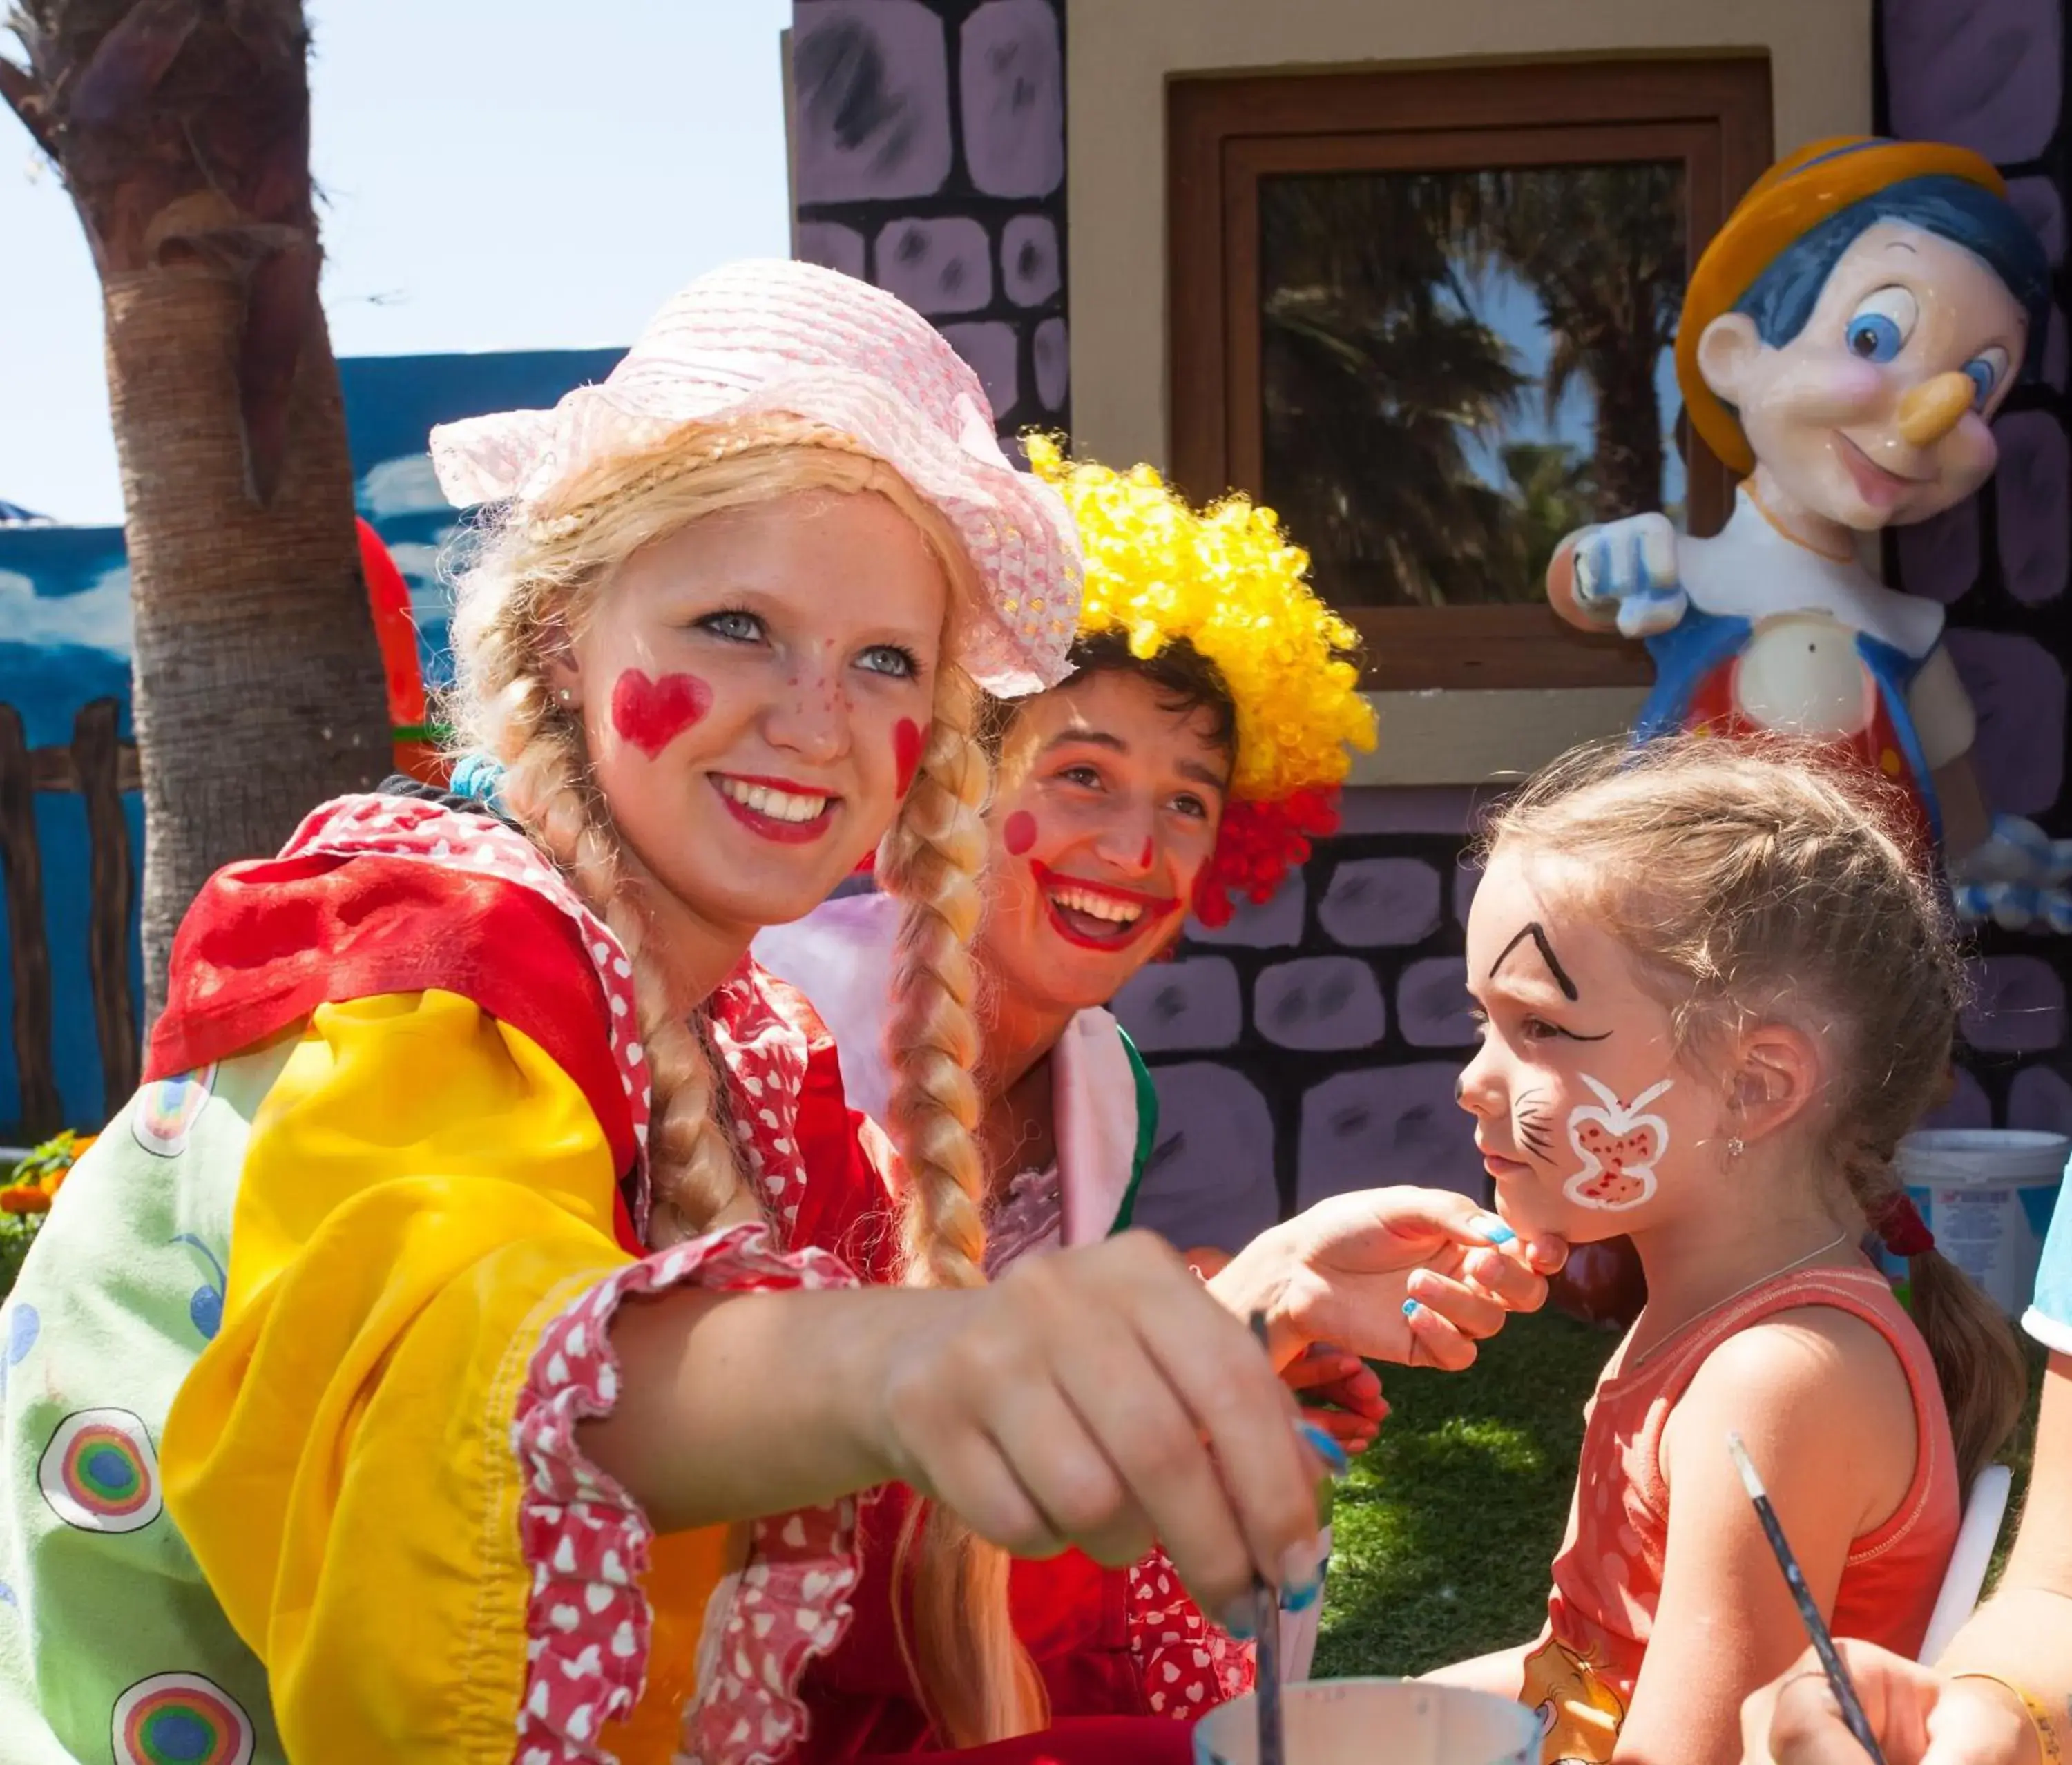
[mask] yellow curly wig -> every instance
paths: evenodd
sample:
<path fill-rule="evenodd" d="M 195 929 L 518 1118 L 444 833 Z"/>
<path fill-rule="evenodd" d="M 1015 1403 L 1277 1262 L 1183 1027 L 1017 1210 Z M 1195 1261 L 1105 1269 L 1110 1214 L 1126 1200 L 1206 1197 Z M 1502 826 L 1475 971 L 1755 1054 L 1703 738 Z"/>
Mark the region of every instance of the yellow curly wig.
<path fill-rule="evenodd" d="M 1288 541 L 1274 513 L 1236 495 L 1197 513 L 1147 465 L 1123 473 L 1087 462 L 1068 462 L 1056 438 L 1036 435 L 1024 440 L 1032 468 L 1063 497 L 1080 533 L 1087 561 L 1079 634 L 1124 633 L 1133 655 L 1147 659 L 1182 638 L 1218 670 L 1232 696 L 1237 725 L 1232 796 L 1258 803 L 1338 786 L 1349 770 L 1350 749 L 1372 749 L 1377 739 L 1374 712 L 1358 692 L 1357 634 L 1316 596 L 1305 581 L 1309 555 Z"/>

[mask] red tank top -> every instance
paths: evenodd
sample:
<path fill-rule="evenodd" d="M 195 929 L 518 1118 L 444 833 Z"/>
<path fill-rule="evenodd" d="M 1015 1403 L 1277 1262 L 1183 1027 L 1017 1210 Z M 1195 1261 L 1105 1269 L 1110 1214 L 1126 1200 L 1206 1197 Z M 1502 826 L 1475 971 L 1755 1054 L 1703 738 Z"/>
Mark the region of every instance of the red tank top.
<path fill-rule="evenodd" d="M 1873 1532 L 1852 1541 L 1829 1621 L 1835 1635 L 1864 1639 L 1913 1659 L 1922 1641 L 1959 1527 L 1961 1502 L 1949 1421 L 1926 1344 L 1882 1277 L 1870 1269 L 1819 1268 L 1778 1276 L 1666 1339 L 1642 1365 L 1626 1373 L 1630 1336 L 1607 1365 L 1589 1406 L 1578 1480 L 1564 1545 L 1554 1564 L 1548 1636 L 1527 1660 L 1523 1700 L 1541 1711 L 1546 1762 L 1609 1760 L 1642 1665 L 1659 1596 L 1667 1535 L 1669 1492 L 1659 1461 L 1663 1430 L 1675 1407 L 1708 1357 L 1730 1336 L 1782 1311 L 1818 1304 L 1858 1316 L 1879 1332 L 1903 1367 L 1913 1398 L 1917 1444 L 1913 1479 L 1893 1515 Z"/>

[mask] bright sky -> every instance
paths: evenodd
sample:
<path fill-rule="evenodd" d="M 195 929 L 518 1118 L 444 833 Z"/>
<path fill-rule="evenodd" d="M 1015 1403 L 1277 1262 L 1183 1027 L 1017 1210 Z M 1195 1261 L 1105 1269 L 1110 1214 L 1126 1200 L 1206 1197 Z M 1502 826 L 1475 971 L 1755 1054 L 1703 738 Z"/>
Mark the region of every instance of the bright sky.
<path fill-rule="evenodd" d="M 314 173 L 327 200 L 319 215 L 329 261 L 323 291 L 335 348 L 340 355 L 623 344 L 672 290 L 703 269 L 741 256 L 787 254 L 789 229 L 779 50 L 791 0 L 586 0 L 576 7 L 530 0 L 309 0 L 315 45 L 312 70 Z M 107 411 L 97 284 L 70 200 L 12 117 L 0 109 L 0 498 L 72 523 L 120 522 L 121 499 Z M 0 51 L 18 60 L 15 40 L 0 31 Z"/>

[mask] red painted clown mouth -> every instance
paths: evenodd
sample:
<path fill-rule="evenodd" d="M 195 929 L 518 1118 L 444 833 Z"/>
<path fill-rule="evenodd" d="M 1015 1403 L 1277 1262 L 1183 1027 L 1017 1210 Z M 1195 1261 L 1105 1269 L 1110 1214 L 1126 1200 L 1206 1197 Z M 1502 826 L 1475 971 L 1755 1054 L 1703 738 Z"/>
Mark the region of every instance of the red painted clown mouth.
<path fill-rule="evenodd" d="M 1061 876 L 1038 863 L 1030 866 L 1053 927 L 1067 941 L 1079 946 L 1109 952 L 1120 951 L 1179 910 L 1182 903 L 1172 897 L 1152 895 L 1081 879 Z"/>

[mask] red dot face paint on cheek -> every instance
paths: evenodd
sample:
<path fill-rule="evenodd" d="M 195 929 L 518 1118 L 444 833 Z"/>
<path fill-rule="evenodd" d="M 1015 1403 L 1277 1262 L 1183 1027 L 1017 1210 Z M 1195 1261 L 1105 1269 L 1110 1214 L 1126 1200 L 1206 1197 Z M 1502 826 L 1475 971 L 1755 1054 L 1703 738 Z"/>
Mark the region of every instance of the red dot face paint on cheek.
<path fill-rule="evenodd" d="M 893 731 L 898 792 L 902 797 L 909 791 L 919 763 L 924 744 L 924 733 L 921 728 L 911 719 L 900 719 Z"/>
<path fill-rule="evenodd" d="M 711 704 L 710 688 L 700 678 L 684 673 L 669 674 L 655 680 L 640 669 L 623 671 L 615 685 L 610 707 L 613 726 L 618 734 L 652 759 L 679 735 L 703 720 Z"/>
<path fill-rule="evenodd" d="M 1140 868 L 1148 869 L 1153 863 L 1154 856 L 1154 842 L 1150 837 L 1147 837 L 1140 861 Z"/>
<path fill-rule="evenodd" d="M 1017 856 L 1026 855 L 1034 845 L 1037 835 L 1037 826 L 1034 816 L 1027 811 L 1016 811 L 1009 815 L 1004 823 L 1002 836 L 1005 847 L 1009 854 Z"/>

